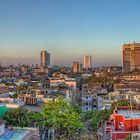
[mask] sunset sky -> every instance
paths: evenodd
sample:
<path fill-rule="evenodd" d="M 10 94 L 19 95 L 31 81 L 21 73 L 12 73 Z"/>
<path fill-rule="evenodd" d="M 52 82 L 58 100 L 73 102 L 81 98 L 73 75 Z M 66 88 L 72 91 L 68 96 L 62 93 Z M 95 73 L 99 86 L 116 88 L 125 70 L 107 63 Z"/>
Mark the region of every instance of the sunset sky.
<path fill-rule="evenodd" d="M 140 1 L 138 0 L 0 0 L 0 62 L 3 64 L 13 64 L 22 63 L 26 64 L 39 63 L 39 59 L 40 51 L 44 49 L 51 53 L 51 64 L 66 65 L 68 66 L 72 64 L 73 61 L 78 61 L 83 62 L 83 55 L 91 55 L 93 59 L 93 66 L 108 65 L 121 65 L 121 48 L 124 43 L 140 42 Z"/>

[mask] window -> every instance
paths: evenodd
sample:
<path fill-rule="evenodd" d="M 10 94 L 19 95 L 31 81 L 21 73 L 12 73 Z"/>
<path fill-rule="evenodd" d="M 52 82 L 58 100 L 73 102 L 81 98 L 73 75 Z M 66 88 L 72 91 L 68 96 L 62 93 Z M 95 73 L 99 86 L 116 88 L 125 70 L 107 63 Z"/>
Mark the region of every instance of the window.
<path fill-rule="evenodd" d="M 86 105 L 88 105 L 88 102 L 86 102 Z"/>
<path fill-rule="evenodd" d="M 88 97 L 85 98 L 88 99 Z"/>
<path fill-rule="evenodd" d="M 88 108 L 85 109 L 88 110 Z"/>
<path fill-rule="evenodd" d="M 139 136 L 138 138 L 138 135 L 137 135 L 133 136 L 133 138 L 134 140 L 138 140 Z"/>

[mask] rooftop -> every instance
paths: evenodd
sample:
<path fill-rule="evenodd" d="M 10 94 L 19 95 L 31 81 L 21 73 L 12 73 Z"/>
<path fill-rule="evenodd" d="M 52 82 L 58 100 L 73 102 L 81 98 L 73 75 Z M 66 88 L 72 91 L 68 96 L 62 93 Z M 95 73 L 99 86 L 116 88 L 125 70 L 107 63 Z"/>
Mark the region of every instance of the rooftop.
<path fill-rule="evenodd" d="M 138 83 L 131 84 L 127 83 L 121 83 L 113 85 L 115 86 L 115 88 L 119 89 L 123 89 L 130 88 L 128 89 L 133 88 L 140 88 L 140 84 Z"/>
<path fill-rule="evenodd" d="M 41 105 L 25 105 L 22 107 L 30 111 L 36 112 L 40 112 L 41 110 Z"/>
<path fill-rule="evenodd" d="M 117 110 L 117 114 L 121 114 L 122 115 L 126 118 L 139 118 L 140 120 L 140 110 L 131 110 L 133 111 L 129 110 L 131 109 L 127 110 L 119 109 L 121 110 Z"/>

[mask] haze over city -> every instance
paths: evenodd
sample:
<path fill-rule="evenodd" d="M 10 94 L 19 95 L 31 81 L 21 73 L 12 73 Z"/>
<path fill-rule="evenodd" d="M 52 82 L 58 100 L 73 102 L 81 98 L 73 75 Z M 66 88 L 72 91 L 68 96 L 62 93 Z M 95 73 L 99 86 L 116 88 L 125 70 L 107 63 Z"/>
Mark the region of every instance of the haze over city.
<path fill-rule="evenodd" d="M 139 17 L 140 9 L 140 0 L 0 0 L 0 140 L 140 140 L 140 21 Z"/>
<path fill-rule="evenodd" d="M 139 27 L 140 23 L 139 16 L 140 11 L 139 7 L 140 1 L 136 0 L 119 0 L 115 1 L 111 0 L 88 0 L 88 2 L 85 0 L 29 0 L 25 0 L 21 1 L 17 0 L 4 0 L 0 2 L 0 46 L 1 50 L 0 53 L 0 59 L 2 64 L 18 64 L 16 63 L 34 64 L 39 63 L 40 51 L 44 49 L 51 53 L 51 64 L 64 65 L 68 66 L 73 64 L 71 63 L 76 60 L 82 62 L 83 62 L 83 55 L 91 55 L 93 60 L 93 66 L 108 65 L 122 65 L 122 44 L 136 41 L 134 42 L 139 42 L 139 36 L 140 32 Z"/>

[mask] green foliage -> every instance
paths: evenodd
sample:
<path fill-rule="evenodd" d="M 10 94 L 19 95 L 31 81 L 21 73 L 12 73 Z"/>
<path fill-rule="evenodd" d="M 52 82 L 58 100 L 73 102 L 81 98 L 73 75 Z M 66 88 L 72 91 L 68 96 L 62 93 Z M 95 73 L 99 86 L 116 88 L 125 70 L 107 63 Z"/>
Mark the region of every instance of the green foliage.
<path fill-rule="evenodd" d="M 42 124 L 44 127 L 53 128 L 56 130 L 56 135 L 62 137 L 68 138 L 75 135 L 78 131 L 82 129 L 83 125 L 81 120 L 81 116 L 77 113 L 76 112 L 71 105 L 70 105 L 65 101 L 64 101 L 60 98 L 59 98 L 55 101 L 50 101 L 42 107 L 41 117 L 44 118 L 44 121 L 42 121 Z"/>
<path fill-rule="evenodd" d="M 127 135 L 125 139 L 126 140 L 131 140 L 131 135 Z"/>
<path fill-rule="evenodd" d="M 23 127 L 33 126 L 34 122 L 36 123 L 34 124 L 38 124 L 46 129 L 50 128 L 54 128 L 57 136 L 69 139 L 72 136 L 76 135 L 76 133 L 80 131 L 83 127 L 82 119 L 81 116 L 81 112 L 78 106 L 73 106 L 69 105 L 66 101 L 64 101 L 60 98 L 59 98 L 55 101 L 50 101 L 46 104 L 42 106 L 42 111 L 39 113 L 29 112 L 25 109 L 21 108 L 16 109 L 12 109 L 6 112 L 4 119 L 5 119 L 7 124 L 10 125 L 18 126 Z"/>
<path fill-rule="evenodd" d="M 90 130 L 95 131 L 95 133 L 98 129 L 100 124 L 108 120 L 110 116 L 113 112 L 116 107 L 129 106 L 130 106 L 130 103 L 126 100 L 123 100 L 115 102 L 112 104 L 112 106 L 110 110 L 92 111 L 89 111 L 84 113 L 83 118 L 85 122 L 88 122 Z"/>
<path fill-rule="evenodd" d="M 18 93 L 16 93 L 11 97 L 13 98 L 17 98 L 18 97 Z"/>
<path fill-rule="evenodd" d="M 78 105 L 74 105 L 72 106 L 74 111 L 80 115 L 82 114 L 82 110 L 80 106 Z"/>
<path fill-rule="evenodd" d="M 28 86 L 24 84 L 25 85 L 21 85 L 17 87 L 17 91 L 20 91 L 27 90 Z"/>
<path fill-rule="evenodd" d="M 40 119 L 40 113 L 30 112 L 29 113 L 30 120 L 35 121 L 39 121 Z"/>
<path fill-rule="evenodd" d="M 34 125 L 34 122 L 38 122 L 40 119 L 40 113 L 29 112 L 28 110 L 21 108 L 17 108 L 19 109 L 14 109 L 8 110 L 5 114 L 4 118 L 3 119 L 7 121 L 5 122 L 9 125 L 11 125 L 23 127 L 29 127 Z"/>
<path fill-rule="evenodd" d="M 93 73 L 93 75 L 85 80 L 85 83 L 94 83 L 98 82 L 96 83 L 108 84 L 112 84 L 120 82 L 120 79 L 114 79 L 114 76 L 111 74 L 106 74 L 103 76 L 96 77 Z"/>
<path fill-rule="evenodd" d="M 130 102 L 127 100 L 119 100 L 121 101 L 117 101 L 113 103 L 112 102 L 111 113 L 112 111 L 112 114 L 115 109 L 117 107 L 130 106 Z"/>
<path fill-rule="evenodd" d="M 83 117 L 85 122 L 88 122 L 89 126 L 89 129 L 96 132 L 98 129 L 101 123 L 103 123 L 108 120 L 110 116 L 113 112 L 116 107 L 127 106 L 131 105 L 130 104 L 127 100 L 121 100 L 123 101 L 114 102 L 112 105 L 111 109 L 109 110 L 93 111 L 89 111 L 84 113 Z"/>
<path fill-rule="evenodd" d="M 30 124 L 30 120 L 29 113 L 26 109 L 20 108 L 16 109 L 12 109 L 6 112 L 5 117 L 4 115 L 4 119 L 5 119 L 7 124 L 10 125 L 18 126 L 23 127 L 31 125 Z"/>
<path fill-rule="evenodd" d="M 28 116 L 29 116 L 30 123 L 29 126 L 35 126 L 33 125 L 40 126 L 40 122 L 42 119 L 40 117 L 40 112 L 35 113 L 37 112 L 29 112 Z"/>
<path fill-rule="evenodd" d="M 99 127 L 99 125 L 107 120 L 108 120 L 109 117 L 111 113 L 110 110 L 103 110 L 99 111 L 90 111 L 85 113 L 84 115 L 84 119 L 88 121 L 89 122 L 89 126 L 92 131 L 97 131 L 97 130 Z"/>

